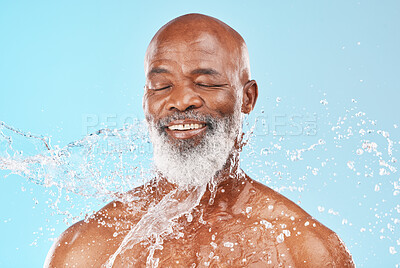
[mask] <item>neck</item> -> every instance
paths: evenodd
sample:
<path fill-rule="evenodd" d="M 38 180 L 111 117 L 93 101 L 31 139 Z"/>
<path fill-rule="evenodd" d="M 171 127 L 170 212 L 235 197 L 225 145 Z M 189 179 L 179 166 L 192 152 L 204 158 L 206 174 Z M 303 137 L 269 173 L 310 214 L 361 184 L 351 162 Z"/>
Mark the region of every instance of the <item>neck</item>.
<path fill-rule="evenodd" d="M 221 183 L 228 179 L 237 179 L 243 171 L 240 168 L 239 163 L 240 165 L 239 152 L 235 150 L 231 153 L 230 154 L 225 164 L 221 170 L 217 172 L 213 179 L 208 183 L 213 184 L 217 186 Z"/>

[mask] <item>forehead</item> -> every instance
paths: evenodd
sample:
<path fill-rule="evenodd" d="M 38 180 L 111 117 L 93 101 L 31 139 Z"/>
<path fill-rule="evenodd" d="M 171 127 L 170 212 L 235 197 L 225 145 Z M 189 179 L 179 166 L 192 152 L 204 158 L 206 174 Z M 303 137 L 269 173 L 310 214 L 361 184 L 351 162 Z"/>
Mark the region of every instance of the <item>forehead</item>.
<path fill-rule="evenodd" d="M 211 64 L 215 67 L 224 68 L 232 67 L 232 54 L 234 49 L 230 43 L 225 41 L 222 41 L 220 36 L 204 32 L 197 34 L 190 34 L 180 33 L 180 35 L 174 33 L 160 36 L 151 42 L 147 51 L 145 61 L 145 67 L 146 75 L 150 68 L 161 65 L 177 65 L 176 67 L 186 68 L 201 67 L 206 67 Z"/>

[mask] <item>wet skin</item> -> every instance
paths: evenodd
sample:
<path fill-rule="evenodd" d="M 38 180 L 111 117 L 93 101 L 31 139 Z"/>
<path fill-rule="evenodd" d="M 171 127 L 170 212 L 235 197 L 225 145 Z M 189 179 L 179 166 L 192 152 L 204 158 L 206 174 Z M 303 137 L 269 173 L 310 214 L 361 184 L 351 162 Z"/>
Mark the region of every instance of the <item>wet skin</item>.
<path fill-rule="evenodd" d="M 199 204 L 193 211 L 193 220 L 188 221 L 186 217 L 179 218 L 181 237 L 168 236 L 164 237 L 162 250 L 155 250 L 154 258 L 159 258 L 159 267 L 207 267 L 354 267 L 350 254 L 335 233 L 324 226 L 291 201 L 267 187 L 254 181 L 242 172 L 238 172 L 237 160 L 232 154 L 225 167 L 219 174 L 220 179 L 214 201 L 210 204 L 210 190 L 206 191 Z M 258 96 L 256 81 L 250 79 L 250 73 L 243 39 L 229 27 L 218 20 L 200 15 L 187 15 L 174 20 L 159 30 L 151 42 L 147 51 L 145 61 L 146 84 L 143 105 L 146 118 L 149 122 L 156 122 L 171 115 L 189 111 L 218 118 L 231 116 L 238 107 L 244 113 L 251 113 Z M 137 201 L 123 202 L 112 202 L 85 221 L 78 222 L 63 233 L 50 250 L 45 267 L 82 267 L 101 267 L 118 248 L 124 237 L 146 213 L 151 203 L 158 201 L 176 187 L 160 177 L 147 185 L 138 188 L 127 194 L 135 196 Z M 207 123 L 188 118 L 170 122 L 159 130 L 167 132 L 170 142 L 181 139 L 191 140 L 195 145 L 209 129 Z M 118 256 L 113 267 L 144 267 L 151 243 L 151 237 Z M 178 130 L 176 126 L 190 124 L 197 125 L 194 130 Z"/>
<path fill-rule="evenodd" d="M 193 264 L 200 267 L 238 267 L 353 267 L 350 256 L 336 234 L 314 219 L 294 203 L 267 187 L 246 177 L 236 179 L 227 179 L 219 185 L 213 206 L 209 204 L 210 191 L 206 192 L 200 204 L 195 210 L 192 221 L 188 223 L 185 217 L 180 220 L 183 236 L 179 239 L 172 237 L 164 239 L 162 250 L 157 250 L 154 257 L 160 259 L 159 267 L 189 267 Z M 118 202 L 111 203 L 99 211 L 87 222 L 79 222 L 68 229 L 53 246 L 53 257 L 50 261 L 50 267 L 64 267 L 67 262 L 72 267 L 100 267 L 115 252 L 125 236 L 144 214 L 151 200 L 160 199 L 174 187 L 163 180 L 153 186 L 137 188 L 135 195 L 141 199 L 132 206 Z M 144 267 L 148 254 L 147 243 L 135 246 L 117 258 L 113 267 Z"/>

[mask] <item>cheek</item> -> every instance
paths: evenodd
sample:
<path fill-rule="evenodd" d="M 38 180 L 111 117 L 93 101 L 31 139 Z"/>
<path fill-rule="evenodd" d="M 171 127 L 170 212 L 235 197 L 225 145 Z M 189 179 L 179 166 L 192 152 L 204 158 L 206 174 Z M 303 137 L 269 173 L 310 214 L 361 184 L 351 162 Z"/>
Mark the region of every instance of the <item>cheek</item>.
<path fill-rule="evenodd" d="M 216 92 L 218 93 L 210 94 L 206 97 L 205 96 L 205 101 L 210 109 L 216 111 L 222 115 L 229 115 L 233 113 L 235 109 L 236 105 L 237 98 L 236 95 L 232 94 L 232 92 Z"/>
<path fill-rule="evenodd" d="M 165 101 L 161 99 L 154 95 L 149 95 L 151 94 L 146 93 L 143 98 L 143 108 L 145 116 L 147 120 L 151 119 L 155 119 L 159 117 L 156 115 L 160 115 L 163 104 Z"/>

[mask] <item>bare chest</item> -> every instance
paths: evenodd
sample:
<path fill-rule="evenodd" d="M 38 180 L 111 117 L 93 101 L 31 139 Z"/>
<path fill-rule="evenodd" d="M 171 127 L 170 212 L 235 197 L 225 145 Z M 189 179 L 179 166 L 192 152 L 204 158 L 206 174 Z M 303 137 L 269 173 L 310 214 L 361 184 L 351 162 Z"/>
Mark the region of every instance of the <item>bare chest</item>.
<path fill-rule="evenodd" d="M 186 225 L 181 230 L 177 230 L 174 235 L 157 239 L 153 238 L 135 245 L 117 257 L 113 267 L 150 267 L 158 265 L 160 267 L 269 267 L 290 266 L 290 257 L 283 244 L 277 242 L 275 233 L 270 227 L 258 222 L 251 222 L 235 219 L 219 221 L 209 224 L 198 224 Z"/>

